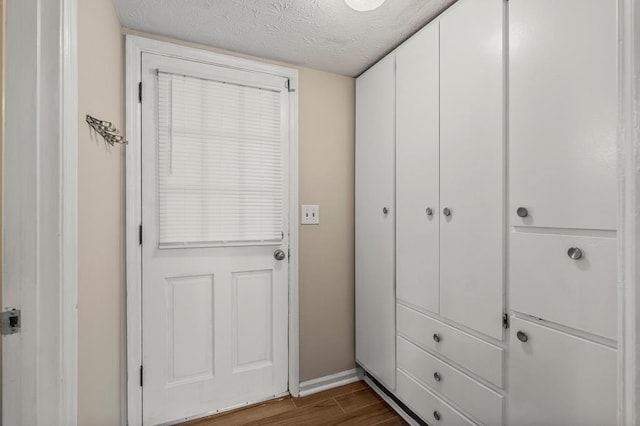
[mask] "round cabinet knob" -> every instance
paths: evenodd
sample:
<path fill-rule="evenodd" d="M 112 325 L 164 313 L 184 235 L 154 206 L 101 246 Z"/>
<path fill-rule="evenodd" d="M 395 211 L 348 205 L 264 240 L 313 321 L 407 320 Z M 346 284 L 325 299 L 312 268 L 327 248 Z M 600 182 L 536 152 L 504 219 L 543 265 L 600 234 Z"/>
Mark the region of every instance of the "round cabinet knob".
<path fill-rule="evenodd" d="M 518 339 L 519 340 L 524 343 L 528 341 L 528 337 L 527 334 L 522 331 L 517 331 L 516 335 Z"/>
<path fill-rule="evenodd" d="M 576 247 L 572 247 L 568 249 L 567 253 L 570 258 L 574 260 L 578 260 L 583 258 L 584 254 L 582 250 Z"/>
<path fill-rule="evenodd" d="M 438 411 L 434 411 L 433 414 L 434 419 L 438 421 L 442 420 L 441 419 L 441 415 Z"/>
<path fill-rule="evenodd" d="M 383 210 L 383 214 L 388 214 L 389 212 L 389 208 L 387 207 L 383 207 L 382 212 Z"/>
<path fill-rule="evenodd" d="M 516 212 L 519 217 L 524 218 L 528 216 L 529 214 L 528 209 L 524 207 L 519 207 Z"/>
<path fill-rule="evenodd" d="M 284 251 L 280 249 L 276 249 L 274 253 L 274 257 L 276 260 L 281 261 L 285 259 L 286 255 Z"/>
<path fill-rule="evenodd" d="M 441 338 L 439 334 L 438 333 L 434 333 L 436 334 L 433 334 L 433 340 L 437 343 L 439 343 L 441 340 Z"/>
<path fill-rule="evenodd" d="M 433 212 L 432 208 L 426 208 L 426 212 L 427 216 L 432 216 L 433 214 Z"/>
<path fill-rule="evenodd" d="M 446 207 L 443 210 L 443 212 L 444 216 L 448 217 L 451 216 L 452 213 L 450 208 Z"/>
<path fill-rule="evenodd" d="M 433 376 L 435 381 L 438 382 L 440 382 L 442 379 L 441 375 L 439 374 L 441 373 L 435 372 L 434 372 Z"/>

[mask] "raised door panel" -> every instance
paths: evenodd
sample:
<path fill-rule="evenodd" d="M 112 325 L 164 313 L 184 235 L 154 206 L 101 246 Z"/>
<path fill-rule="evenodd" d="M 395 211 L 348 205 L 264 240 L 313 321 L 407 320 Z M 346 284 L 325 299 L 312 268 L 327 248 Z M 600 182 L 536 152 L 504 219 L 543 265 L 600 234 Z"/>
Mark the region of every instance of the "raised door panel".
<path fill-rule="evenodd" d="M 502 339 L 504 231 L 504 153 L 503 8 L 503 0 L 461 0 L 447 11 L 440 20 L 441 58 L 441 75 L 440 206 L 441 210 L 440 241 L 440 314 L 446 318 L 497 339 Z M 444 208 L 449 209 L 450 214 L 445 217 Z"/>
<path fill-rule="evenodd" d="M 396 297 L 409 304 L 435 313 L 439 312 L 439 94 L 439 22 L 434 22 L 413 37 L 396 51 Z"/>
<path fill-rule="evenodd" d="M 394 58 L 391 54 L 356 80 L 357 107 L 356 112 L 356 358 L 362 366 L 392 390 L 395 386 L 395 269 L 394 265 L 395 171 L 395 142 L 394 104 L 395 98 L 394 71 Z"/>
<path fill-rule="evenodd" d="M 509 424 L 521 426 L 554 425 L 599 426 L 616 424 L 617 376 L 616 369 L 617 353 L 615 349 L 531 322 L 512 317 L 510 343 L 508 412 Z M 526 342 L 520 341 L 517 337 L 518 332 L 526 334 Z"/>
<path fill-rule="evenodd" d="M 509 4 L 509 70 L 510 217 L 512 225 L 590 229 L 616 229 L 617 211 L 616 166 L 617 96 L 617 8 L 615 0 L 511 0 Z M 529 215 L 523 219 L 516 214 L 519 207 L 527 207 Z"/>

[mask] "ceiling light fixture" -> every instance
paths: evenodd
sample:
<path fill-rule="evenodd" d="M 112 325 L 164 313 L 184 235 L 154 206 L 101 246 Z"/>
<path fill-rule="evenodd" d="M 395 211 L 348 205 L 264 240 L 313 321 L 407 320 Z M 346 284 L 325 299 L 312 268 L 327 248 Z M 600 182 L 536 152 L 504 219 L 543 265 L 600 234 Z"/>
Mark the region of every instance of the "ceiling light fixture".
<path fill-rule="evenodd" d="M 375 9 L 379 7 L 383 4 L 385 0 L 345 0 L 346 4 L 353 9 L 357 11 L 370 11 Z"/>

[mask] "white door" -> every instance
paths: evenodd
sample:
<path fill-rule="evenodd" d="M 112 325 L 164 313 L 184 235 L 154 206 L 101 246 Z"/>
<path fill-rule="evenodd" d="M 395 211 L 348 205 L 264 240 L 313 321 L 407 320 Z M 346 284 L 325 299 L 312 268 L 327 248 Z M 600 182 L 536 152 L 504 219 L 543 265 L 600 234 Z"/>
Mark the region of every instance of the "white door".
<path fill-rule="evenodd" d="M 618 215 L 617 167 L 618 83 L 618 3 L 610 0 L 515 0 L 509 2 L 509 97 L 510 211 L 511 225 L 519 226 L 611 230 L 616 230 Z M 522 207 L 528 210 L 526 217 L 520 217 L 517 210 Z"/>
<path fill-rule="evenodd" d="M 396 279 L 396 297 L 403 302 L 435 313 L 439 311 L 439 162 L 439 24 L 437 20 L 421 31 L 400 47 L 396 53 Z"/>
<path fill-rule="evenodd" d="M 144 53 L 142 61 L 142 162 L 143 386 L 143 420 L 146 425 L 173 421 L 275 396 L 287 392 L 288 350 L 288 259 L 288 94 L 284 78 L 153 55 Z"/>
<path fill-rule="evenodd" d="M 368 371 L 390 389 L 395 387 L 395 291 L 394 224 L 395 212 L 394 191 L 395 187 L 394 80 L 394 55 L 389 55 L 356 80 L 356 219 L 355 223 L 356 241 L 356 360 Z"/>
<path fill-rule="evenodd" d="M 440 206 L 441 210 L 440 233 L 440 314 L 444 317 L 497 339 L 502 339 L 504 232 L 504 123 L 503 0 L 462 0 L 451 7 L 442 17 L 440 23 L 441 130 L 440 149 Z"/>

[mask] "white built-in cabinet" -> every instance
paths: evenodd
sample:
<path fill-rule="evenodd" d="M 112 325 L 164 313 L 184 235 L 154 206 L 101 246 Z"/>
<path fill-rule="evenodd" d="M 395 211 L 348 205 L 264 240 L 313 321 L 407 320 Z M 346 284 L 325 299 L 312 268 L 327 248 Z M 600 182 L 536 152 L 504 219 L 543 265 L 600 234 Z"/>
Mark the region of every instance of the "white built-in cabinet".
<path fill-rule="evenodd" d="M 395 387 L 395 202 L 395 94 L 395 59 L 391 54 L 357 79 L 356 86 L 357 95 L 356 128 L 356 198 L 355 202 L 356 216 L 355 242 L 356 256 L 355 268 L 356 278 L 356 361 L 391 390 Z"/>
<path fill-rule="evenodd" d="M 460 0 L 357 79 L 356 170 L 356 356 L 359 364 L 429 425 L 602 425 L 615 423 L 616 391 L 616 104 L 617 94 L 615 1 L 600 0 Z"/>

